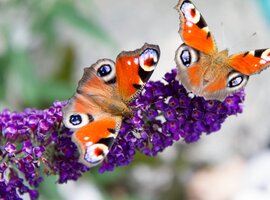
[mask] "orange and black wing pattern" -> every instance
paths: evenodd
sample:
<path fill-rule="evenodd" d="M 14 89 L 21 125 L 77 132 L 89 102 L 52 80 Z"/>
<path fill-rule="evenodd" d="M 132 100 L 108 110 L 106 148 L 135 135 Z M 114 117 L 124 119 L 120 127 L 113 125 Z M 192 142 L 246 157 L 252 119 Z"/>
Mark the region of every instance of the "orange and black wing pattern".
<path fill-rule="evenodd" d="M 151 76 L 154 71 L 159 60 L 160 55 L 160 51 L 157 45 L 148 44 L 144 44 L 141 48 L 134 51 L 124 51 L 119 54 L 116 59 L 116 79 L 118 91 L 120 96 L 124 102 L 128 103 L 135 98 L 138 93 L 139 93 Z"/>
<path fill-rule="evenodd" d="M 249 51 L 244 53 L 236 54 L 233 55 L 229 57 L 229 62 L 228 64 L 234 69 L 246 75 L 250 75 L 258 73 L 265 69 L 269 66 L 270 62 L 270 49 L 257 49 L 259 50 Z"/>
<path fill-rule="evenodd" d="M 201 14 L 192 2 L 188 0 L 180 0 L 176 6 L 175 8 L 176 8 L 180 15 L 180 26 L 179 33 L 182 39 L 185 44 L 202 52 L 206 54 L 212 55 L 217 52 L 217 48 L 215 44 L 214 38 L 209 30 L 208 26 L 205 21 Z"/>

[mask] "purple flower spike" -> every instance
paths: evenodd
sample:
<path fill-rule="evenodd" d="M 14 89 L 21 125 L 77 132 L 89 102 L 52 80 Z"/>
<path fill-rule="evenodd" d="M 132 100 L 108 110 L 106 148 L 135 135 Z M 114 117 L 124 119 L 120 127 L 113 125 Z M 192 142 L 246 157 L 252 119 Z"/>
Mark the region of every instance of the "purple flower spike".
<path fill-rule="evenodd" d="M 180 140 L 190 143 L 199 140 L 202 134 L 209 134 L 220 129 L 222 124 L 228 116 L 237 114 L 242 112 L 242 104 L 244 100 L 244 92 L 242 91 L 227 97 L 224 102 L 214 101 L 206 101 L 201 97 L 189 98 L 187 93 L 183 86 L 175 79 L 177 73 L 176 69 L 171 72 L 166 74 L 164 79 L 165 83 L 160 81 L 147 83 L 143 92 L 130 105 L 133 112 L 133 116 L 127 119 L 123 119 L 122 125 L 117 138 L 107 157 L 99 168 L 99 172 L 113 171 L 115 167 L 128 165 L 134 158 L 136 152 L 140 152 L 148 156 L 155 156 L 176 141 Z M 58 183 L 64 183 L 70 180 L 76 180 L 85 172 L 89 170 L 86 166 L 78 162 L 79 154 L 76 146 L 71 139 L 73 132 L 62 125 L 62 118 L 63 116 L 62 109 L 67 103 L 57 101 L 49 108 L 44 110 L 30 109 L 26 109 L 21 113 L 4 110 L 0 114 L 0 199 L 22 199 L 23 195 L 28 194 L 31 199 L 38 199 L 38 193 L 36 189 L 43 180 L 44 173 L 47 175 L 54 174 L 58 176 Z"/>
<path fill-rule="evenodd" d="M 165 83 L 160 81 L 154 82 L 148 82 L 143 93 L 130 105 L 134 108 L 134 116 L 137 116 L 132 120 L 124 119 L 119 135 L 116 141 L 108 155 L 106 160 L 99 169 L 100 173 L 111 170 L 115 167 L 129 164 L 133 160 L 134 154 L 129 154 L 130 151 L 139 151 L 148 156 L 153 156 L 162 151 L 167 147 L 173 144 L 174 141 L 182 140 L 188 143 L 197 142 L 203 133 L 209 134 L 219 130 L 222 124 L 228 116 L 237 114 L 242 112 L 242 106 L 245 94 L 243 90 L 227 97 L 223 102 L 212 100 L 206 100 L 201 97 L 194 97 L 192 100 L 188 95 L 185 89 L 175 78 L 177 73 L 176 68 L 164 76 Z M 121 159 L 117 159 L 120 153 Z"/>
<path fill-rule="evenodd" d="M 80 175 L 88 170 L 86 167 L 78 162 L 78 155 L 76 146 L 70 139 L 72 132 L 63 126 L 62 125 L 62 109 L 66 104 L 66 102 L 55 102 L 53 106 L 46 110 L 26 109 L 20 113 L 5 110 L 0 113 L 0 128 L 1 126 L 0 138 L 0 199 L 23 199 L 22 195 L 28 194 L 31 199 L 38 199 L 38 193 L 35 189 L 43 181 L 43 177 L 44 170 L 47 175 L 52 174 L 58 175 L 59 179 L 58 182 L 63 183 L 72 180 L 77 180 Z M 41 162 L 45 166 L 45 170 L 40 168 Z"/>

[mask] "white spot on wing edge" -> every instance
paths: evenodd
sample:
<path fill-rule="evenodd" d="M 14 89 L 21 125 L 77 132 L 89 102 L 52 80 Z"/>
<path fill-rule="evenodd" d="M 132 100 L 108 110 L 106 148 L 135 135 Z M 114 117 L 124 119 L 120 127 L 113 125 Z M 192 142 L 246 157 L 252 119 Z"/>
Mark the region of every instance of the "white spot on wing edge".
<path fill-rule="evenodd" d="M 135 57 L 134 62 L 137 66 L 139 63 L 139 59 L 137 58 L 136 59 Z"/>
<path fill-rule="evenodd" d="M 262 59 L 259 61 L 261 65 L 265 65 L 267 62 L 267 60 Z"/>
<path fill-rule="evenodd" d="M 205 27 L 201 30 L 203 30 L 207 33 L 210 31 L 208 26 Z"/>
<path fill-rule="evenodd" d="M 262 53 L 261 58 L 268 62 L 270 61 L 270 49 L 267 49 Z"/>
<path fill-rule="evenodd" d="M 84 145 L 87 147 L 91 146 L 93 143 L 94 142 L 88 142 Z"/>
<path fill-rule="evenodd" d="M 249 51 L 248 55 L 249 54 L 250 54 L 254 56 L 255 55 L 255 51 Z"/>
<path fill-rule="evenodd" d="M 188 27 L 192 27 L 193 25 L 194 24 L 189 21 L 187 21 L 186 24 Z"/>

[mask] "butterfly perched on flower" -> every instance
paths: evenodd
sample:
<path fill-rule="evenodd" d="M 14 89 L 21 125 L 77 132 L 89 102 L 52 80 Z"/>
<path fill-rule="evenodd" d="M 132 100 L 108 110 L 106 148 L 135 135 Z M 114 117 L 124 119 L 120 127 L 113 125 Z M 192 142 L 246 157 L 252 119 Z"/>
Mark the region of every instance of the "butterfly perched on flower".
<path fill-rule="evenodd" d="M 64 115 L 63 124 L 74 131 L 72 138 L 80 152 L 80 162 L 89 167 L 95 166 L 103 161 L 112 146 L 119 131 L 123 117 L 130 117 L 132 113 L 129 103 L 139 94 L 155 69 L 160 57 L 160 51 L 158 46 L 146 43 L 139 49 L 132 51 L 122 51 L 117 57 L 115 62 L 109 59 L 101 59 L 89 67 L 84 69 L 84 73 L 82 78 L 79 82 L 75 95 L 70 99 L 66 107 L 63 109 Z"/>
<path fill-rule="evenodd" d="M 270 58 L 270 49 L 261 49 L 230 55 L 228 54 L 228 50 L 219 51 L 212 35 L 204 19 L 201 14 L 196 8 L 192 2 L 188 0 L 180 0 L 177 5 L 176 8 L 180 15 L 180 26 L 179 33 L 184 43 L 178 47 L 175 55 L 175 59 L 178 69 L 178 78 L 187 90 L 199 96 L 202 96 L 206 99 L 211 99 L 224 100 L 226 96 L 239 90 L 247 84 L 249 76 L 260 72 L 264 69 L 269 66 Z"/>

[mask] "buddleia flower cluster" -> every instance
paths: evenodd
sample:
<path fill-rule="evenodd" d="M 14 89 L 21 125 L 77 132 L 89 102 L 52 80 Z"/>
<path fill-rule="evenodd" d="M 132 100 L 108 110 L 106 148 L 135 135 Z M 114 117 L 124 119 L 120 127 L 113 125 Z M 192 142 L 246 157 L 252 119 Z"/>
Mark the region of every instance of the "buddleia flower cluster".
<path fill-rule="evenodd" d="M 100 172 L 111 171 L 116 167 L 129 164 L 133 159 L 136 152 L 140 152 L 148 156 L 155 156 L 160 152 L 177 141 L 182 140 L 187 143 L 197 142 L 203 133 L 208 134 L 219 130 L 222 124 L 228 116 L 235 115 L 243 112 L 243 104 L 245 95 L 243 90 L 229 96 L 222 102 L 215 100 L 206 100 L 201 97 L 190 98 L 189 94 L 176 78 L 177 70 L 175 69 L 164 76 L 164 81 L 148 82 L 144 91 L 131 105 L 135 111 L 132 118 L 124 120 L 118 137 L 111 150 L 99 170 Z"/>
<path fill-rule="evenodd" d="M 244 99 L 244 92 L 242 91 L 229 96 L 222 102 L 211 100 L 205 100 L 201 97 L 190 98 L 182 85 L 175 79 L 177 71 L 173 70 L 166 74 L 163 82 L 159 81 L 147 83 L 143 92 L 131 104 L 133 112 L 133 117 L 124 119 L 118 136 L 114 145 L 106 158 L 99 168 L 99 172 L 112 171 L 115 167 L 127 165 L 133 160 L 136 153 L 140 152 L 148 156 L 155 156 L 160 152 L 177 141 L 181 140 L 187 143 L 195 142 L 200 139 L 202 134 L 209 134 L 219 130 L 222 124 L 228 116 L 237 114 L 242 112 L 242 106 Z M 22 112 L 12 112 L 8 110 L 3 110 L 0 114 L 0 199 L 22 199 L 24 195 L 29 195 L 30 199 L 34 199 L 38 198 L 38 193 L 36 189 L 43 180 L 44 176 L 53 174 L 58 176 L 58 183 L 64 183 L 70 180 L 77 180 L 81 175 L 89 170 L 86 166 L 78 162 L 79 155 L 76 145 L 71 141 L 72 131 L 63 126 L 62 119 L 63 115 L 62 108 L 66 105 L 67 101 L 61 102 L 57 101 L 49 108 L 44 110 L 30 109 L 26 109 Z"/>

